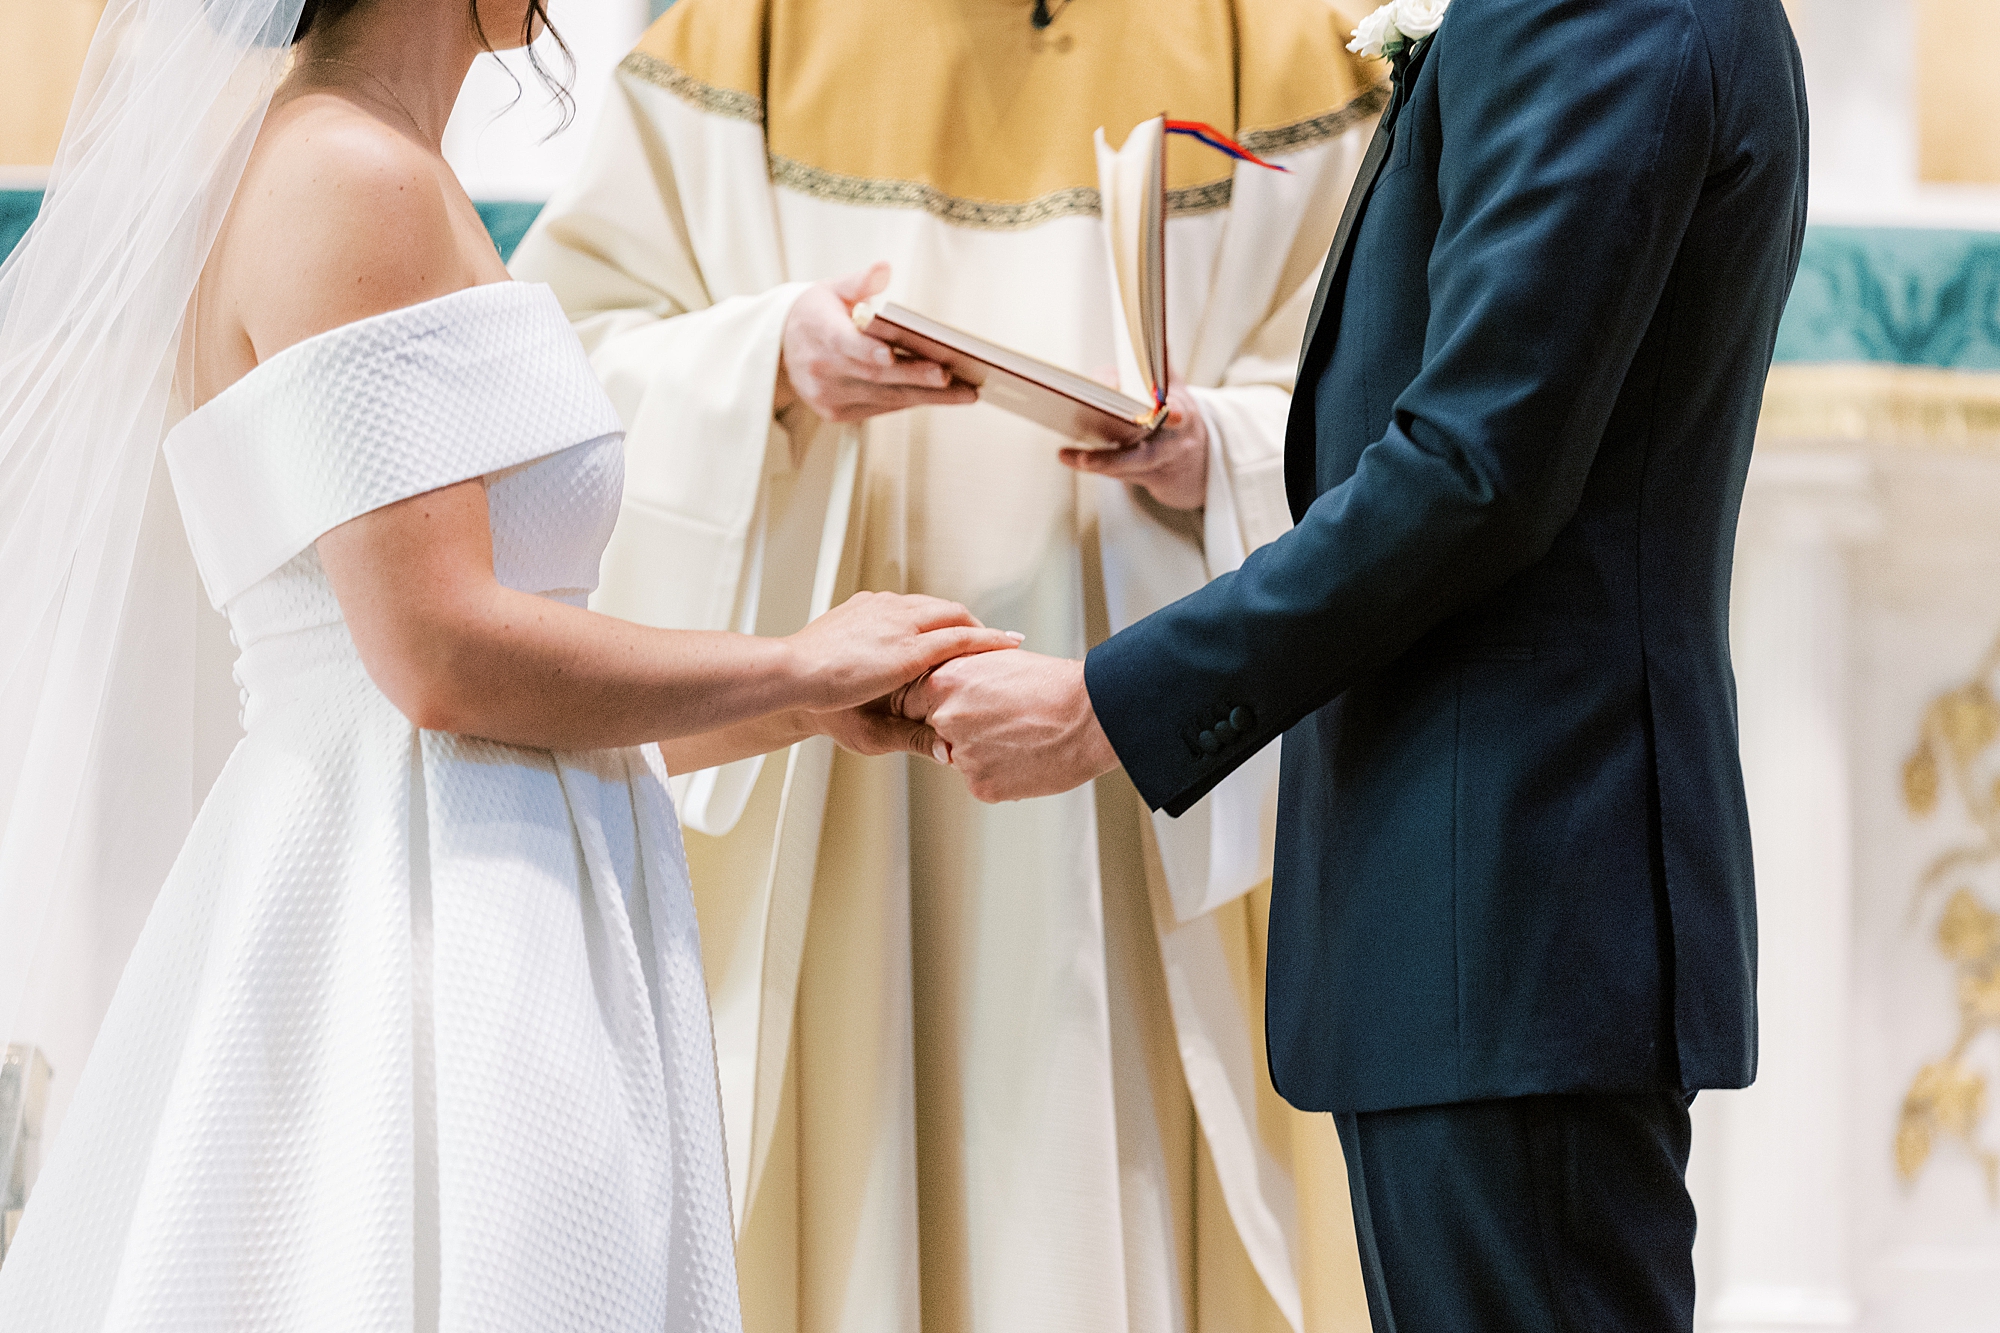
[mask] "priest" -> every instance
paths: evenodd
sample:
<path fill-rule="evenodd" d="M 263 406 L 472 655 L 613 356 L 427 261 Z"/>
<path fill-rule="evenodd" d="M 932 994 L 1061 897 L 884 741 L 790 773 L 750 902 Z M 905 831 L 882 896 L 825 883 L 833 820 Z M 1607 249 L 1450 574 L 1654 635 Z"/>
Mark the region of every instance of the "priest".
<path fill-rule="evenodd" d="M 660 625 L 783 632 L 855 587 L 919 591 L 957 599 L 1041 652 L 1070 657 L 1229 568 L 1288 527 L 1280 451 L 1299 345 L 1322 259 L 1383 96 L 1380 70 L 1343 50 L 1352 23 L 1319 0 L 954 0 L 887 7 L 858 0 L 678 0 L 624 62 L 579 178 L 552 202 L 513 260 L 517 276 L 554 286 L 628 426 L 627 501 L 604 566 L 601 608 Z M 985 808 L 927 756 L 859 758 L 813 740 L 770 758 L 677 777 L 714 1012 L 750 1333 L 816 1329 L 1299 1332 L 1366 1327 L 1345 1181 L 1331 1124 L 1285 1107 L 1266 1075 L 1261 1001 L 1276 757 L 1248 766 L 1179 821 L 1152 817 L 1122 774 L 1064 796 Z M 1118 327 L 1093 147 L 1161 113 L 1208 124 L 1277 171 L 1183 138 L 1168 147 L 1167 326 L 1174 385 L 1167 425 L 1143 447 L 1094 456 L 856 331 L 852 307 L 875 295 L 1087 375 L 1118 364 Z"/>

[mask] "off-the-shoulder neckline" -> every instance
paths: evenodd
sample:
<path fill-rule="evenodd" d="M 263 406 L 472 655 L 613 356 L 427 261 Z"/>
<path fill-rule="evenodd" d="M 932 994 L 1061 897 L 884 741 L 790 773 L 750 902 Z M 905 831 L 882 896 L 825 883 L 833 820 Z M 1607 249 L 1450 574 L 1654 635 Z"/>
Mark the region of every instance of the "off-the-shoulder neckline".
<path fill-rule="evenodd" d="M 313 348 L 369 327 L 470 298 L 550 291 L 546 284 L 519 282 L 511 279 L 473 285 L 449 293 L 369 316 L 320 332 L 282 349 L 265 359 L 189 413 L 175 426 L 177 430 L 205 414 L 270 368 L 307 353 Z"/>

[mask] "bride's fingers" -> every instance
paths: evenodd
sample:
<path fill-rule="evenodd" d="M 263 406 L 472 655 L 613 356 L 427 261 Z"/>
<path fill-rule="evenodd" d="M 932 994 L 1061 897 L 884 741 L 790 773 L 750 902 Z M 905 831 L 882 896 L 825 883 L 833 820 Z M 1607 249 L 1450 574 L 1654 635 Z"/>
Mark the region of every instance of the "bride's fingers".
<path fill-rule="evenodd" d="M 892 748 L 899 749 L 948 765 L 950 761 L 950 749 L 933 729 L 924 723 L 903 718 L 889 718 L 882 724 L 886 734 L 893 736 L 895 743 Z"/>
<path fill-rule="evenodd" d="M 994 651 L 1018 648 L 1025 638 L 1023 634 L 977 626 L 952 626 L 923 633 L 919 639 L 919 648 L 927 669 L 958 657 Z"/>
<path fill-rule="evenodd" d="M 927 719 L 932 703 L 929 693 L 923 689 L 935 668 L 925 672 L 895 689 L 880 702 L 888 714 L 914 721 L 923 721 Z"/>
<path fill-rule="evenodd" d="M 902 751 L 932 759 L 940 763 L 949 763 L 949 748 L 925 722 L 870 707 L 853 712 L 854 728 L 842 739 L 846 747 L 863 754 L 878 755 Z"/>
<path fill-rule="evenodd" d="M 934 671 L 927 671 L 893 693 L 889 699 L 889 712 L 908 720 L 927 724 L 930 716 L 940 701 L 933 679 Z"/>
<path fill-rule="evenodd" d="M 914 615 L 917 630 L 921 633 L 951 627 L 981 628 L 982 624 L 962 603 L 922 594 L 901 594 L 904 608 Z"/>

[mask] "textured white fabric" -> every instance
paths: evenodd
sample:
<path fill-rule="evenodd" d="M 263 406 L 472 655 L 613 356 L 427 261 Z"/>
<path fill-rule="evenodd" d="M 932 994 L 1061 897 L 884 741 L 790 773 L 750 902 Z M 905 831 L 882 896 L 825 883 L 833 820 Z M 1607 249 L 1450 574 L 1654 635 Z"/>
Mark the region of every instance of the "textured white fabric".
<path fill-rule="evenodd" d="M 579 603 L 591 588 L 622 489 L 621 439 L 600 391 L 578 392 L 576 343 L 547 293 L 509 287 L 465 292 L 333 332 L 271 362 L 178 428 L 170 449 L 211 588 L 297 538 L 305 547 L 229 601 L 249 730 L 211 794 L 146 926 L 0 1278 L 0 1327 L 9 1333 L 113 1330 L 734 1333 L 740 1326 L 713 1046 L 683 849 L 656 748 L 558 754 L 414 729 L 368 679 L 320 566 L 311 527 L 507 463 L 489 487 L 497 573 L 510 586 Z M 247 447 L 252 416 L 270 459 Z"/>
<path fill-rule="evenodd" d="M 361 321 L 286 348 L 200 409 L 168 438 L 165 448 L 194 551 L 212 600 L 219 608 L 339 524 L 402 497 L 496 471 L 567 446 L 621 432 L 623 427 L 548 287 L 498 282 Z M 372 436 L 373 448 L 353 448 L 358 433 Z M 520 392 L 525 370 L 537 392 Z"/>

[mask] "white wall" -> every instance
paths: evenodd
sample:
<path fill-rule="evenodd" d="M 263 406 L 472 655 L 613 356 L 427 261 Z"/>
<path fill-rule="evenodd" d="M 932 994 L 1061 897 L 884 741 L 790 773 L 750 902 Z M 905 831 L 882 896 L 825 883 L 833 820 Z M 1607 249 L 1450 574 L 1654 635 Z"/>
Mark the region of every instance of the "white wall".
<path fill-rule="evenodd" d="M 554 0 L 550 12 L 575 57 L 576 73 L 572 85 L 578 109 L 571 127 L 548 138 L 559 121 L 558 111 L 520 53 L 482 57 L 473 69 L 445 137 L 445 153 L 475 200 L 546 200 L 578 164 L 615 67 L 643 31 L 652 10 L 648 0 Z M 537 47 L 545 62 L 559 73 L 563 68 L 560 54 L 546 37 Z"/>
<path fill-rule="evenodd" d="M 1915 0 L 1790 0 L 1789 9 L 1806 67 L 1811 123 L 1811 220 L 1840 225 L 1892 225 L 2000 230 L 2000 187 L 1922 184 L 1918 180 L 1915 25 Z"/>

